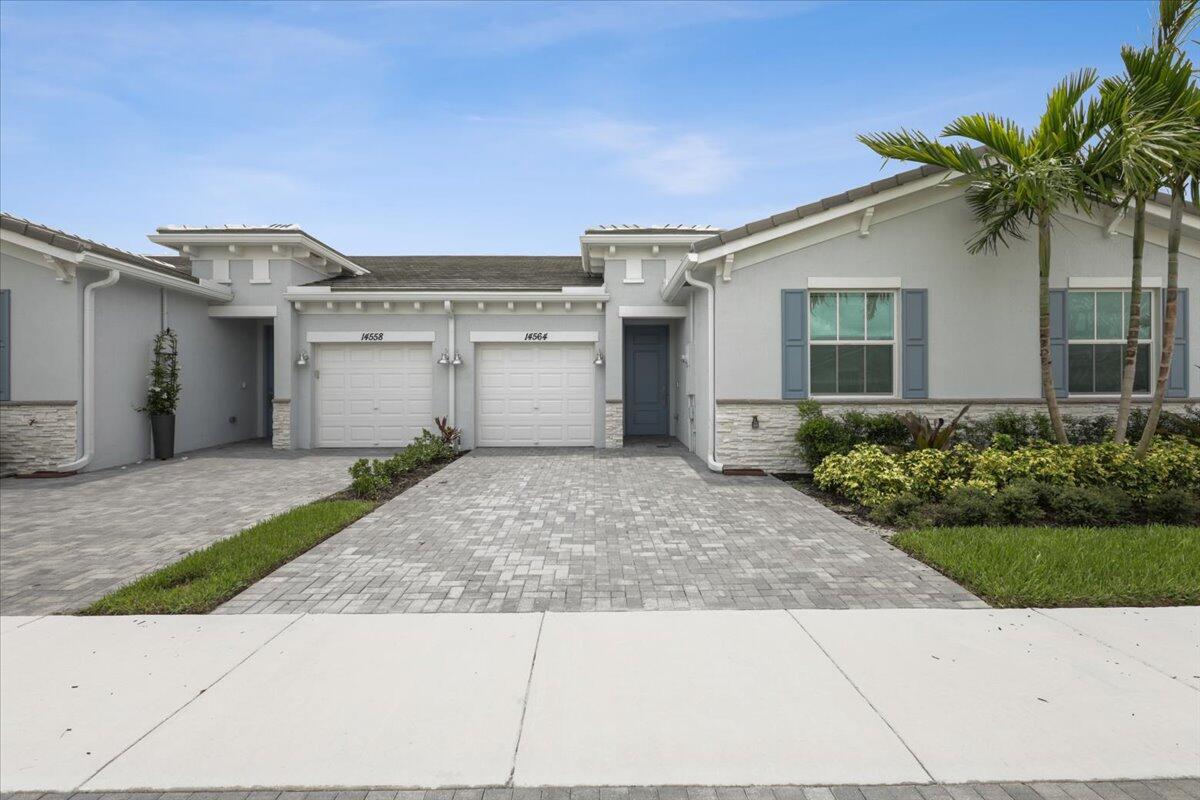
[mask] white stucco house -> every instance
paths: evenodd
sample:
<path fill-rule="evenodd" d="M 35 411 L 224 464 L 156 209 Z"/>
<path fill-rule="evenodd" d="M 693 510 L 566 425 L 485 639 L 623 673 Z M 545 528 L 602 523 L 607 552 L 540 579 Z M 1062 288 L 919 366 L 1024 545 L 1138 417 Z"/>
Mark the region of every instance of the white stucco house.
<path fill-rule="evenodd" d="M 911 408 L 936 417 L 971 401 L 974 413 L 1040 406 L 1035 243 L 1022 241 L 996 255 L 967 255 L 964 244 L 974 229 L 962 181 L 925 166 L 735 228 L 606 225 L 585 231 L 573 256 L 348 256 L 295 225 L 160 228 L 149 236 L 161 255 L 132 254 L 7 214 L 0 225 L 0 413 L 4 472 L 95 469 L 144 459 L 150 449 L 147 419 L 135 409 L 143 401 L 153 336 L 163 326 L 179 331 L 183 387 L 176 444 L 180 451 L 265 436 L 278 448 L 400 447 L 442 415 L 463 429 L 464 447 L 620 447 L 628 436 L 673 436 L 716 469 L 799 469 L 793 448 L 797 399 L 814 398 L 834 408 Z M 1129 285 L 1130 220 L 1111 212 L 1095 219 L 1068 211 L 1058 220 L 1053 250 L 1052 337 L 1058 390 L 1066 414 L 1105 413 L 1115 407 Z M 1188 349 L 1200 331 L 1187 299 L 1200 289 L 1200 212 L 1190 206 L 1185 216 L 1180 271 L 1180 319 L 1168 402 L 1196 401 L 1200 375 Z M 1144 288 L 1150 302 L 1136 387 L 1144 403 L 1160 346 L 1168 205 L 1162 197 L 1149 208 Z"/>

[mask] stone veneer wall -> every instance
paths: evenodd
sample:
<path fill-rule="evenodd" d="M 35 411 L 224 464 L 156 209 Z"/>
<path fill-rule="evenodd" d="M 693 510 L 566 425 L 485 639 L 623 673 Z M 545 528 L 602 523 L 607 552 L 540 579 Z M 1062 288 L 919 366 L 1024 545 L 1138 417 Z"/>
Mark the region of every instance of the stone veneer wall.
<path fill-rule="evenodd" d="M 272 445 L 274 449 L 292 449 L 290 399 L 274 399 L 272 403 Z"/>
<path fill-rule="evenodd" d="M 808 470 L 795 451 L 794 435 L 800 423 L 795 401 L 719 401 L 717 410 L 718 458 L 727 467 L 758 468 L 771 472 L 803 472 Z M 931 418 L 954 418 L 966 401 L 898 401 L 891 403 L 863 403 L 831 402 L 822 404 L 825 414 L 836 414 L 850 409 L 873 413 L 912 411 Z M 972 401 L 966 418 L 975 418 L 1006 409 L 1031 414 L 1046 409 L 1042 401 Z M 1065 399 L 1059 401 L 1063 416 L 1083 416 L 1116 415 L 1116 402 L 1100 402 Z M 1164 407 L 1178 406 L 1190 401 L 1167 400 Z M 752 419 L 757 414 L 760 428 L 752 428 Z M 1149 404 L 1134 402 L 1135 407 Z"/>
<path fill-rule="evenodd" d="M 42 470 L 50 470 L 61 464 L 73 461 L 77 456 L 77 405 L 75 401 L 2 401 L 0 405 L 0 474 L 25 474 Z"/>
<path fill-rule="evenodd" d="M 604 440 L 606 448 L 618 448 L 623 447 L 623 431 L 624 427 L 623 412 L 623 401 L 610 401 L 605 402 L 605 435 Z"/>

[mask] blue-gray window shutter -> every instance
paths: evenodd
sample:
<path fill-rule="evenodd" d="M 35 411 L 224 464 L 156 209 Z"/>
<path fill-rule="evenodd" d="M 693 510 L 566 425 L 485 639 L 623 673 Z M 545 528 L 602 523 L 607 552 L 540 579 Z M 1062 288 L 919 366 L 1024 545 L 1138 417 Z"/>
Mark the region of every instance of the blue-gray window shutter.
<path fill-rule="evenodd" d="M 902 347 L 901 359 L 902 393 L 903 398 L 929 398 L 928 361 L 928 291 L 924 289 L 902 290 L 901 317 Z"/>
<path fill-rule="evenodd" d="M 1050 353 L 1055 394 L 1059 397 L 1067 397 L 1068 355 L 1067 312 L 1067 289 L 1050 289 L 1049 294 L 1050 316 Z"/>
<path fill-rule="evenodd" d="M 795 399 L 807 397 L 807 290 L 782 290 L 782 395 L 784 399 Z"/>
<path fill-rule="evenodd" d="M 1189 328 L 1188 305 L 1188 289 L 1177 289 L 1177 314 L 1171 363 L 1166 392 L 1166 397 L 1179 398 L 1188 398 L 1188 334 Z M 1165 311 L 1165 290 L 1163 296 L 1163 306 Z"/>
<path fill-rule="evenodd" d="M 0 401 L 7 401 L 11 399 L 11 290 L 1 290 L 0 295 Z"/>

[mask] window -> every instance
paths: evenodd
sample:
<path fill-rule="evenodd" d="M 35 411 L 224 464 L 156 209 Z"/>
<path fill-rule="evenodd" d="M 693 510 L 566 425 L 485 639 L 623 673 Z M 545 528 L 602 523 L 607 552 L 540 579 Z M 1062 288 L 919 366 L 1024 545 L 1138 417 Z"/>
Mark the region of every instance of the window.
<path fill-rule="evenodd" d="M 1067 313 L 1069 345 L 1068 360 L 1068 392 L 1072 394 L 1101 393 L 1119 394 L 1131 295 L 1129 291 L 1069 291 L 1067 298 Z M 1138 354 L 1135 365 L 1134 392 L 1148 393 L 1150 389 L 1150 366 L 1154 312 L 1150 292 L 1142 292 Z"/>
<path fill-rule="evenodd" d="M 810 292 L 810 385 L 812 394 L 847 395 L 895 395 L 895 292 L 841 291 L 840 292 Z"/>

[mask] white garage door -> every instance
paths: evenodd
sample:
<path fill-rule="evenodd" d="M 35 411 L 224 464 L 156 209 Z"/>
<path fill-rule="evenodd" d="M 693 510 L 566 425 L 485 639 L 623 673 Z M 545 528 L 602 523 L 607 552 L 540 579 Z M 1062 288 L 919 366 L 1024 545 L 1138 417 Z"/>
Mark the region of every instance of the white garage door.
<path fill-rule="evenodd" d="M 476 346 L 478 408 L 477 437 L 479 446 L 593 446 L 595 409 L 593 344 L 513 344 L 480 344 Z"/>
<path fill-rule="evenodd" d="M 317 347 L 317 445 L 323 447 L 404 446 L 424 429 L 433 427 L 432 392 L 433 361 L 430 344 L 326 344 Z"/>

